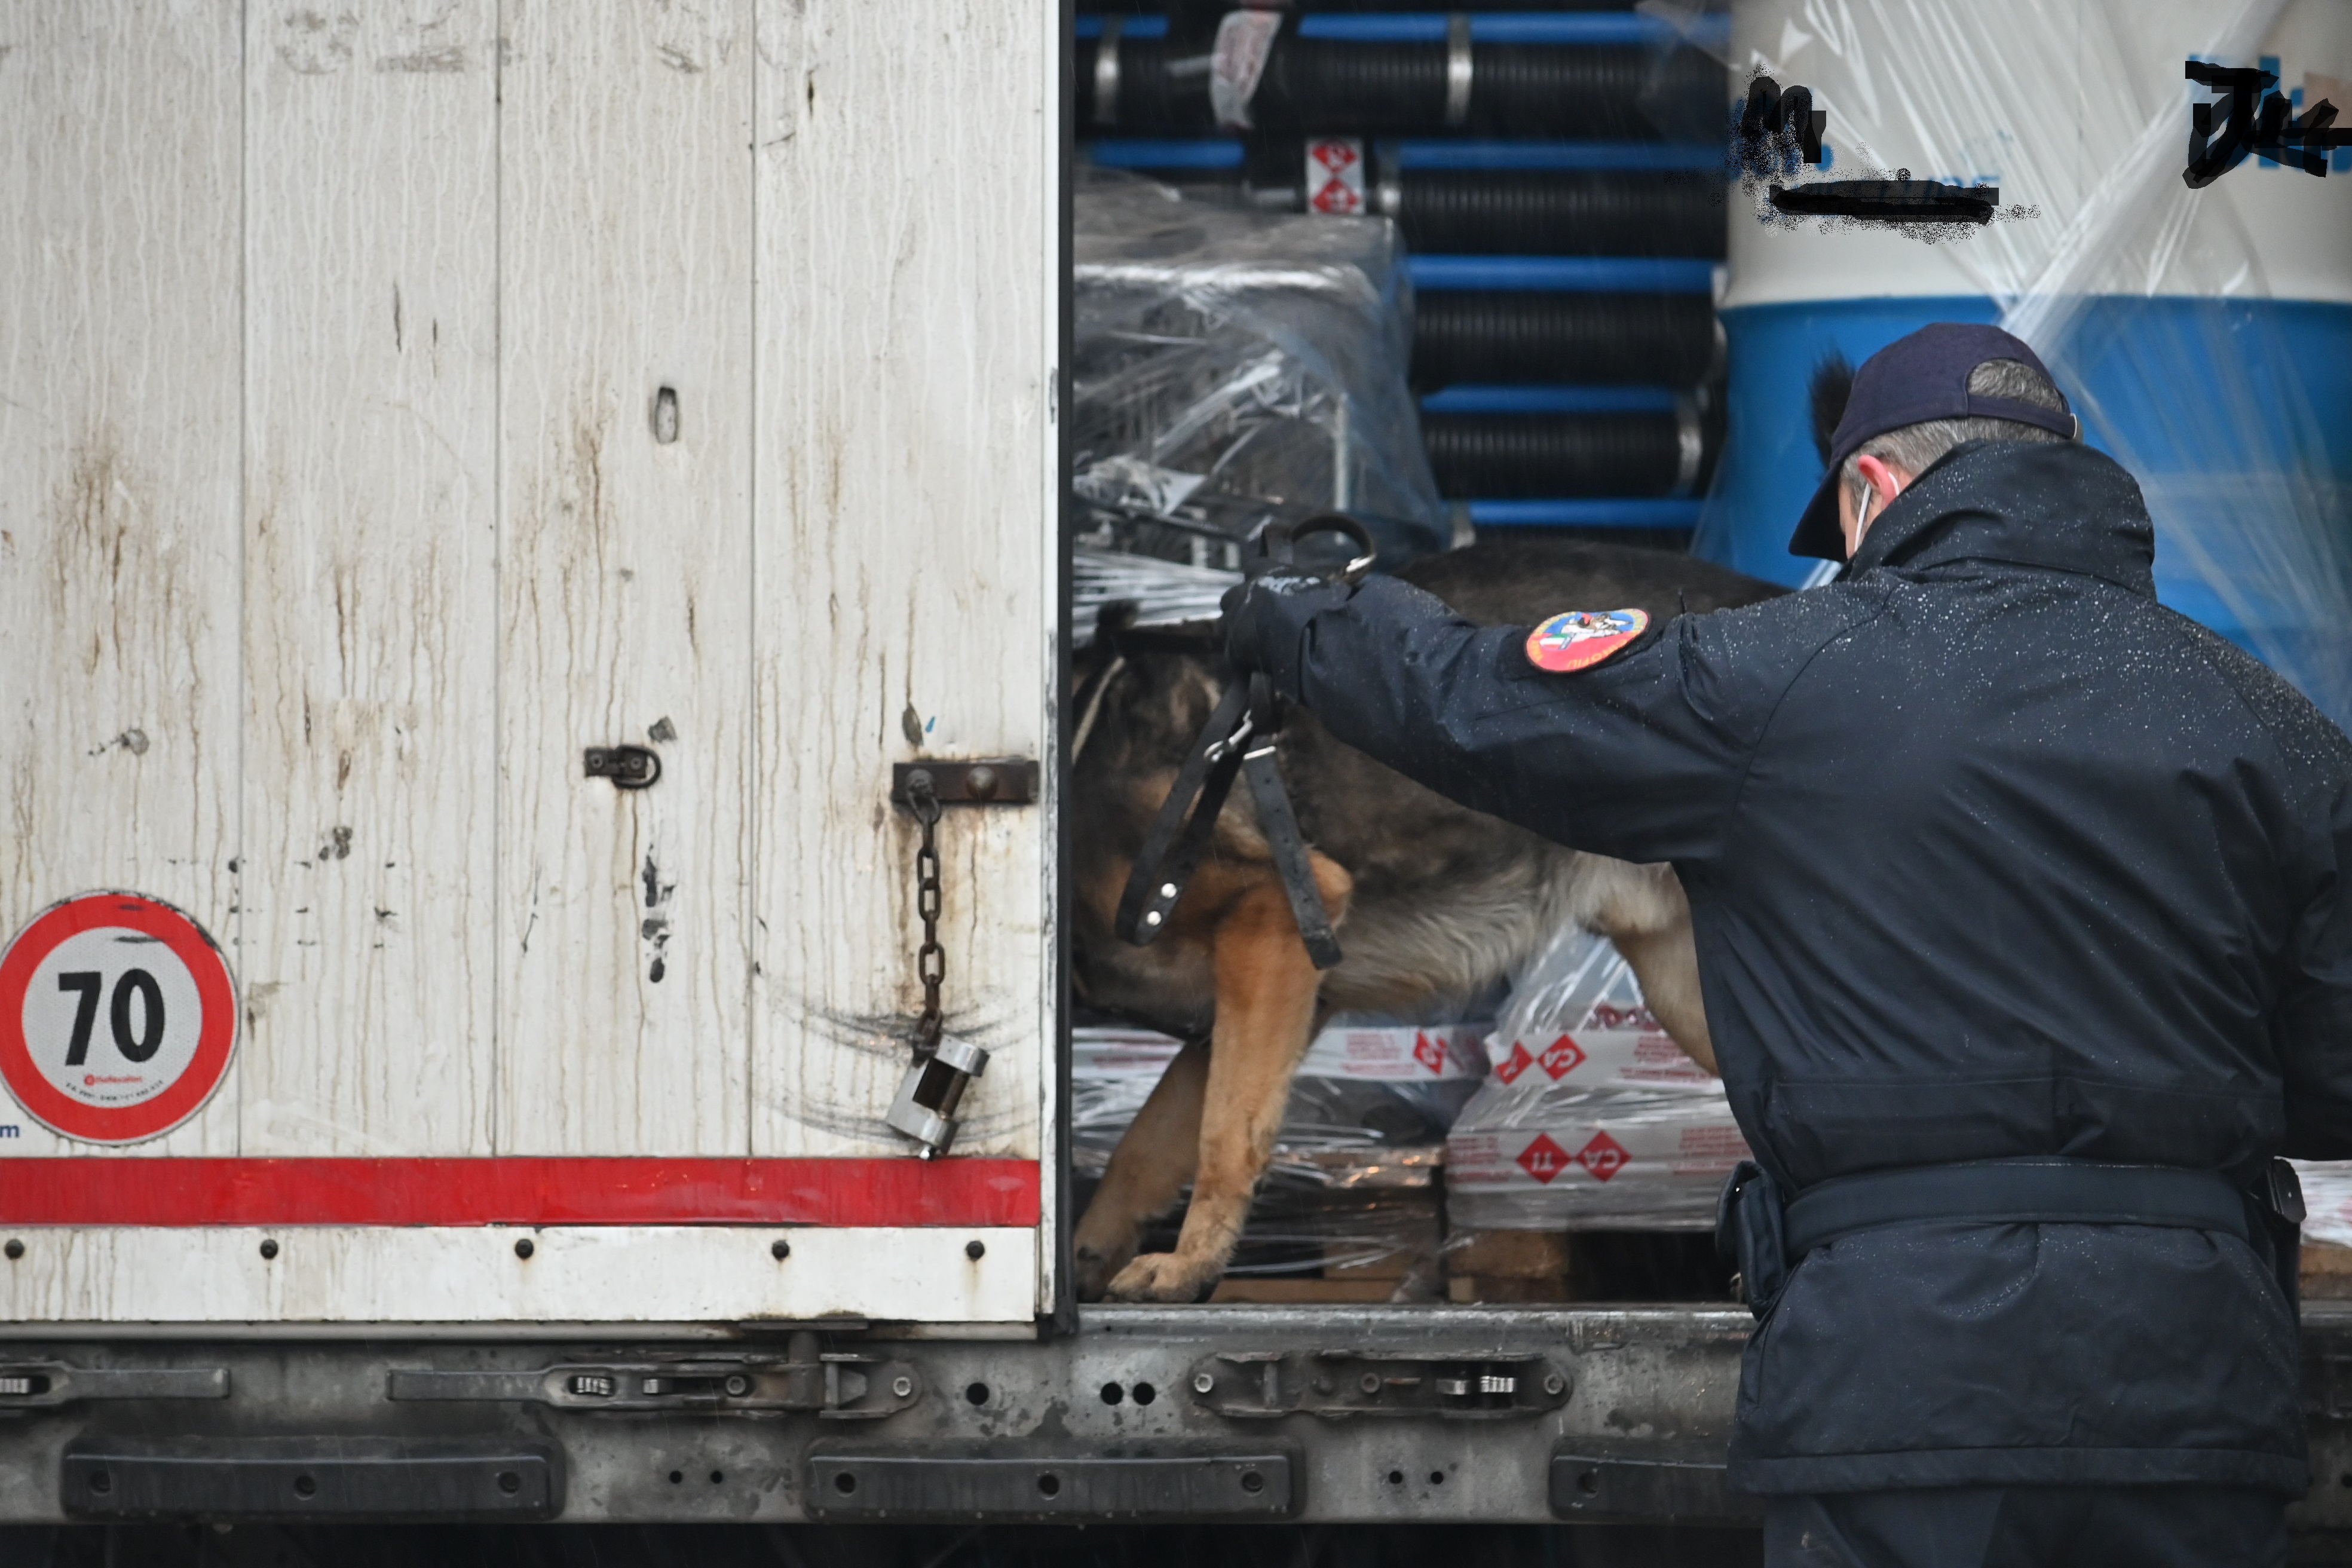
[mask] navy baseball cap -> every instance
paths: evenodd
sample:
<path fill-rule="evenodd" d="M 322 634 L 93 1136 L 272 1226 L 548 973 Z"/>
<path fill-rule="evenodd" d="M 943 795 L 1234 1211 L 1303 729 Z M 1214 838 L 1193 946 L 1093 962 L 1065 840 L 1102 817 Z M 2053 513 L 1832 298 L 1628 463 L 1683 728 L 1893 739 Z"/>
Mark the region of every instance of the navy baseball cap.
<path fill-rule="evenodd" d="M 2014 399 L 1969 394 L 1967 384 L 1973 370 L 1990 360 L 2016 360 L 2049 376 L 2046 367 L 2022 341 L 1993 326 L 1939 322 L 1918 329 L 1873 354 L 1854 374 L 1849 397 L 1832 438 L 1827 472 L 1798 524 L 1788 547 L 1792 554 L 1843 561 L 1847 557 L 1840 521 L 1837 491 L 1839 468 L 1863 444 L 1888 431 L 1931 420 L 1968 417 L 1995 417 L 2022 422 L 2078 440 L 2081 424 L 2074 415 Z"/>

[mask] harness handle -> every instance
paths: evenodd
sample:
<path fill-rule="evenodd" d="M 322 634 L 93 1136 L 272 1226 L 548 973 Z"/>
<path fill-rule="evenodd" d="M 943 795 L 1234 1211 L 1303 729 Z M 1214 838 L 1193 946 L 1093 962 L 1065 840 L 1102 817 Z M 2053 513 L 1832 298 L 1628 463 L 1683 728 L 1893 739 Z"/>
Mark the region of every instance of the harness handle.
<path fill-rule="evenodd" d="M 1194 742 L 1135 859 L 1113 923 L 1118 937 L 1137 946 L 1150 945 L 1165 929 L 1195 868 L 1210 848 L 1218 817 L 1236 776 L 1245 779 L 1303 943 L 1317 970 L 1327 970 L 1341 963 L 1342 953 L 1313 875 L 1310 856 L 1277 766 L 1276 738 L 1281 727 L 1281 707 L 1264 674 L 1231 680 Z M 1349 539 L 1360 552 L 1332 580 L 1353 583 L 1370 568 L 1378 553 L 1367 529 L 1344 512 L 1327 512 L 1297 521 L 1272 521 L 1258 533 L 1256 552 L 1244 558 L 1244 574 L 1253 579 L 1294 565 L 1298 540 L 1332 531 Z"/>
<path fill-rule="evenodd" d="M 1244 558 L 1244 575 L 1255 579 L 1277 568 L 1294 568 L 1297 541 L 1321 533 L 1338 533 L 1349 539 L 1360 552 L 1331 580 L 1351 584 L 1360 581 L 1377 560 L 1377 549 L 1365 525 L 1345 513 L 1331 511 L 1294 521 L 1271 521 L 1259 532 L 1257 555 Z"/>

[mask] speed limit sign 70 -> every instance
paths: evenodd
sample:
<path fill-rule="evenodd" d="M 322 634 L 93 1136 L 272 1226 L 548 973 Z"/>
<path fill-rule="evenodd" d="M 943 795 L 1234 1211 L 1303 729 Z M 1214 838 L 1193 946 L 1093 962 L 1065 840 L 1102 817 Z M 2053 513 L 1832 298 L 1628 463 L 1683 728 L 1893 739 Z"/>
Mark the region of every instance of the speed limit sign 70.
<path fill-rule="evenodd" d="M 233 983 L 220 950 L 192 919 L 166 903 L 135 893 L 98 892 L 66 900 L 37 915 L 0 955 L 0 1078 L 28 1115 L 67 1138 L 99 1143 L 128 1143 L 160 1136 L 194 1114 L 222 1080 L 234 1050 L 237 1021 Z"/>

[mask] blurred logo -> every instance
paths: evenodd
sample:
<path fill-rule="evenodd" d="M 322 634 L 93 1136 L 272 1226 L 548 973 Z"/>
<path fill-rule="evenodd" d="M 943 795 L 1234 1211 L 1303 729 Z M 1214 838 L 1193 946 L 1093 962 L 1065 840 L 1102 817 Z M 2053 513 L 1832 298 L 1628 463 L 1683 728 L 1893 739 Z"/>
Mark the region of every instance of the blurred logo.
<path fill-rule="evenodd" d="M 1526 656 L 1534 667 L 1552 673 L 1570 673 L 1586 668 L 1603 661 L 1638 638 L 1650 624 L 1649 615 L 1639 607 L 1601 612 L 1571 611 L 1551 616 L 1531 631 L 1525 646 Z"/>
<path fill-rule="evenodd" d="M 2324 97 L 2297 116 L 2292 96 L 2273 91 L 2280 84 L 2276 58 L 2263 57 L 2260 68 L 2223 67 L 2189 58 L 2185 65 L 2186 79 L 2222 96 L 2218 100 L 2192 103 L 2189 162 L 2182 177 L 2189 188 L 2204 188 L 2251 156 L 2323 178 L 2328 171 L 2328 152 L 2352 147 L 2352 129 L 2336 127 L 2337 106 Z"/>

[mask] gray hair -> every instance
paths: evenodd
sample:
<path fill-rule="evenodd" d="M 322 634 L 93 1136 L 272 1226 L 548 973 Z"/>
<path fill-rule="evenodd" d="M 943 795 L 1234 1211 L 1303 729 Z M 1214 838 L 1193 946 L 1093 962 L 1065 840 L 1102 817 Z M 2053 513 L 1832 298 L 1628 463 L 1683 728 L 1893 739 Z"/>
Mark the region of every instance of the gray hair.
<path fill-rule="evenodd" d="M 1958 445 L 1970 441 L 2062 442 L 2069 437 L 2020 421 L 1996 417 L 1966 417 L 1931 420 L 1889 430 L 1863 444 L 1844 463 L 1839 475 L 1843 490 L 1859 506 L 1864 488 L 1858 459 L 1868 455 L 1916 476 Z M 2009 398 L 2059 413 L 2068 412 L 2065 401 L 2053 383 L 2032 366 L 2014 359 L 1993 359 L 1979 364 L 1969 376 L 1968 392 L 1974 395 Z"/>

